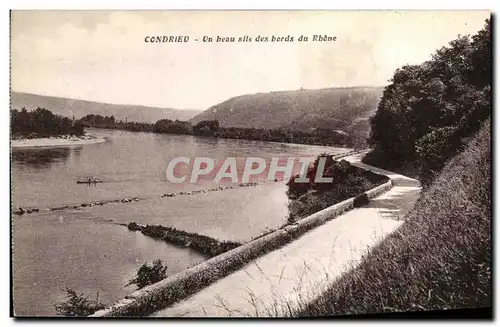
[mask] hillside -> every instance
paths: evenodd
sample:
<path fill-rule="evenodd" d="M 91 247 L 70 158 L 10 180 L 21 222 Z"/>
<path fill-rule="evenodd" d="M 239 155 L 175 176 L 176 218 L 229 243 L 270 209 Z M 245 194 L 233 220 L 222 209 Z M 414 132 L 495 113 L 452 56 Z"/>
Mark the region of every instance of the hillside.
<path fill-rule="evenodd" d="M 445 167 L 442 172 L 422 195 L 411 212 L 406 216 L 404 225 L 367 254 L 358 268 L 340 278 L 331 288 L 321 293 L 316 301 L 303 307 L 300 311 L 292 314 L 299 316 L 316 316 L 447 309 L 462 308 L 485 307 L 492 305 L 491 246 L 491 126 L 488 120 L 463 152 L 454 157 Z"/>
<path fill-rule="evenodd" d="M 244 95 L 232 98 L 210 108 L 191 119 L 191 123 L 195 124 L 204 120 L 218 120 L 222 127 L 249 127 L 269 129 L 280 128 L 302 130 L 307 130 L 311 128 L 326 128 L 339 129 L 348 132 L 349 127 L 356 121 L 366 121 L 363 128 L 369 128 L 368 119 L 376 110 L 379 99 L 383 92 L 383 87 L 352 87 L 348 88 L 331 88 L 312 90 L 285 91 Z"/>
<path fill-rule="evenodd" d="M 364 163 L 405 174 L 416 174 L 425 188 L 443 168 L 448 160 L 464 149 L 468 141 L 480 128 L 482 123 L 492 115 L 492 74 L 491 21 L 486 19 L 484 28 L 474 35 L 459 36 L 432 54 L 431 59 L 418 65 L 406 65 L 396 70 L 389 84 L 385 88 L 376 113 L 370 121 L 371 125 L 369 143 L 374 151 L 364 159 Z"/>
<path fill-rule="evenodd" d="M 15 92 L 11 92 L 11 109 L 20 109 L 24 107 L 30 111 L 39 107 L 50 110 L 52 113 L 72 118 L 73 114 L 78 119 L 88 114 L 98 114 L 104 116 L 114 116 L 117 121 L 126 119 L 129 121 L 153 123 L 160 119 L 183 120 L 188 120 L 202 111 L 198 110 L 183 110 L 132 105 L 126 105 L 112 104 L 72 99 L 57 97 L 37 95 L 28 93 Z"/>

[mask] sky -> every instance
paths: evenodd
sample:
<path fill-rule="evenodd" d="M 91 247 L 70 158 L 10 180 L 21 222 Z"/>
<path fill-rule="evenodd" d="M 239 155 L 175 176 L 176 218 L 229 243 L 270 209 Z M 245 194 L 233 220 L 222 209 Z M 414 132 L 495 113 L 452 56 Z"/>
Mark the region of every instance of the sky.
<path fill-rule="evenodd" d="M 429 59 L 432 53 L 460 35 L 474 34 L 483 27 L 490 13 L 486 11 L 259 11 L 196 11 L 11 11 L 11 89 L 15 91 L 119 104 L 132 104 L 183 109 L 204 109 L 238 95 L 272 91 L 351 86 L 377 86 L 386 85 L 396 69 L 406 64 L 418 64 Z M 209 36 L 215 39 L 217 35 L 225 37 L 256 36 L 294 36 L 294 42 L 238 42 L 232 43 L 202 42 L 203 36 Z M 145 36 L 190 36 L 188 43 L 146 43 Z M 334 42 L 313 42 L 311 37 L 316 34 L 337 37 Z M 300 35 L 309 36 L 308 42 L 296 42 Z"/>

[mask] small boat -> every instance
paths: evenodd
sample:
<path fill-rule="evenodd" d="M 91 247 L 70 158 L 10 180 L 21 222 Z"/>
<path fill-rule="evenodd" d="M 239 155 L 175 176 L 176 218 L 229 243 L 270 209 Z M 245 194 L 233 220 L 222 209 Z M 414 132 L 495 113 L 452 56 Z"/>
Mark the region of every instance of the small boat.
<path fill-rule="evenodd" d="M 94 180 L 90 181 L 80 180 L 75 183 L 80 184 L 87 184 L 100 183 L 104 183 L 104 181 L 102 180 Z"/>
<path fill-rule="evenodd" d="M 102 183 L 105 181 L 96 179 L 93 177 L 89 177 L 83 180 L 79 180 L 78 179 L 77 184 L 93 184 Z"/>

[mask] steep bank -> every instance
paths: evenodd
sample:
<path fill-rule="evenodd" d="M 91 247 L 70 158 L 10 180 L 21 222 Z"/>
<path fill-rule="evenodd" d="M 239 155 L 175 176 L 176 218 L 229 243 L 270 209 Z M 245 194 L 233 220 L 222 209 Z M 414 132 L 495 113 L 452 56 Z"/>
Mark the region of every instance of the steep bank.
<path fill-rule="evenodd" d="M 405 224 L 364 257 L 362 264 L 323 292 L 317 292 L 317 300 L 293 313 L 294 316 L 321 316 L 354 314 L 463 308 L 490 306 L 492 302 L 491 267 L 491 173 L 490 124 L 488 121 L 464 151 L 449 162 L 441 174 L 422 196 L 413 209 L 405 218 Z"/>

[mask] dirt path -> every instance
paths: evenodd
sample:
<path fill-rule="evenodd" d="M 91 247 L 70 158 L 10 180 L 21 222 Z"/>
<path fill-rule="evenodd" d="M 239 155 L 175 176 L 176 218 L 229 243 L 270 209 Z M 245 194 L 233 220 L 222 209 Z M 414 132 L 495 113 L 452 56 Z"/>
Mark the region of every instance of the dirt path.
<path fill-rule="evenodd" d="M 318 295 L 318 291 L 324 288 L 347 269 L 356 265 L 368 248 L 373 246 L 403 223 L 402 219 L 407 211 L 412 208 L 420 193 L 420 183 L 416 180 L 391 172 L 365 165 L 360 162 L 363 153 L 344 158 L 353 164 L 388 176 L 394 181 L 394 188 L 375 198 L 366 206 L 354 209 L 312 230 L 293 242 L 265 255 L 250 263 L 244 268 L 225 277 L 186 299 L 168 308 L 156 312 L 153 316 L 173 317 L 184 316 L 188 317 L 221 316 L 271 316 L 280 315 L 285 305 L 293 306 L 300 302 L 308 302 Z"/>

